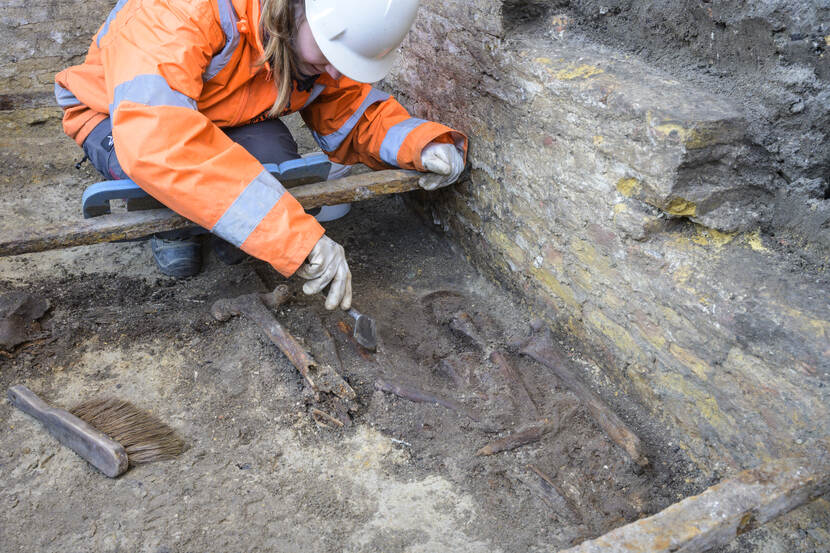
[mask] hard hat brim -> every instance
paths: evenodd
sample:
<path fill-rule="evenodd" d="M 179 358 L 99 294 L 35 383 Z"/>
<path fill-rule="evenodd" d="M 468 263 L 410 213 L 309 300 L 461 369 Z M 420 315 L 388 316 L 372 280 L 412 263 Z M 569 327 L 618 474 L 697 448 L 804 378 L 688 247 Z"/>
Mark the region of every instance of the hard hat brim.
<path fill-rule="evenodd" d="M 312 34 L 320 49 L 330 63 L 342 74 L 358 82 L 373 83 L 382 79 L 388 74 L 398 57 L 398 49 L 393 50 L 382 58 L 372 59 L 366 58 L 336 44 L 336 40 L 331 40 L 321 37 L 325 36 L 316 26 L 314 21 L 309 20 L 309 24 Z"/>

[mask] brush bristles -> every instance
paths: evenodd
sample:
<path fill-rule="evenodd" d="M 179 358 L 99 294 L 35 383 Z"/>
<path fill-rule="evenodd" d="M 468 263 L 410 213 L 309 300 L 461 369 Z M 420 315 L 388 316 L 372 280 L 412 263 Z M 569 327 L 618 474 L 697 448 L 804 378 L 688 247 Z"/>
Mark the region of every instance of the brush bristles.
<path fill-rule="evenodd" d="M 71 410 L 72 414 L 83 420 L 122 445 L 127 452 L 131 465 L 169 459 L 184 451 L 184 443 L 171 428 L 153 416 L 141 410 L 128 402 L 111 398 L 89 400 L 80 404 Z"/>

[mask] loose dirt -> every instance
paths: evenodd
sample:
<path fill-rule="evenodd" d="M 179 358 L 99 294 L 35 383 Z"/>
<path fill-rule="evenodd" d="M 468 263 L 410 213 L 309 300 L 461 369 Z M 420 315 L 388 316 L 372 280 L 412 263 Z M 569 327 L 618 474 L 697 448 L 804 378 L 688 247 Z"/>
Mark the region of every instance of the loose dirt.
<path fill-rule="evenodd" d="M 134 467 L 117 480 L 107 479 L 50 436 L 33 420 L 0 401 L 0 551 L 137 551 L 150 553 L 212 551 L 425 551 L 549 551 L 563 548 L 659 510 L 711 484 L 683 456 L 682 451 L 633 403 L 607 386 L 595 386 L 602 369 L 566 350 L 598 390 L 642 438 L 652 465 L 643 472 L 603 434 L 583 405 L 542 366 L 517 353 L 517 345 L 528 334 L 532 314 L 519 298 L 480 276 L 450 240 L 415 215 L 399 197 L 356 204 L 347 217 L 326 225 L 330 235 L 345 246 L 353 274 L 355 306 L 378 320 L 381 347 L 375 355 L 362 350 L 348 336 L 348 316 L 324 311 L 320 299 L 298 295 L 274 314 L 320 360 L 334 365 L 357 392 L 357 407 L 348 426 L 333 429 L 316 423 L 302 397 L 303 379 L 271 342 L 244 317 L 219 324 L 208 313 L 214 300 L 272 288 L 287 281 L 268 266 L 252 259 L 227 267 L 206 252 L 204 272 L 181 282 L 157 274 L 146 242 L 109 244 L 0 259 L 0 296 L 19 291 L 49 301 L 50 308 L 32 329 L 34 338 L 0 354 L 0 389 L 23 383 L 55 405 L 66 407 L 99 395 L 117 396 L 154 413 L 181 433 L 189 448 L 176 460 Z M 57 133 L 52 117 L 6 141 L 0 191 L 9 201 L 0 206 L 0 229 L 80 217 L 79 199 L 83 186 L 97 179 L 87 166 L 75 171 L 76 148 Z M 537 442 L 491 456 L 474 455 L 485 445 L 544 416 L 559 424 Z M 375 390 L 377 379 L 416 387 L 460 406 L 458 411 L 430 403 L 415 403 Z M 526 383 L 526 396 L 489 357 L 499 351 Z M 48 151 L 55 163 L 41 163 Z"/>

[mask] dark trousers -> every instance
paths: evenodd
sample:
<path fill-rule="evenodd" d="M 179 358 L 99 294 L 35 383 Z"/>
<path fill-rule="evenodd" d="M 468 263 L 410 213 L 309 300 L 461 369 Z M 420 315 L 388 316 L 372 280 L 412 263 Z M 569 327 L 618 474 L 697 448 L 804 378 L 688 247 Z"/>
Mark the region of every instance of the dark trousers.
<path fill-rule="evenodd" d="M 232 140 L 243 147 L 261 163 L 281 163 L 288 160 L 299 158 L 297 143 L 284 123 L 278 119 L 271 119 L 237 127 L 222 129 Z M 123 170 L 115 153 L 112 135 L 111 119 L 107 118 L 94 128 L 83 143 L 83 149 L 93 166 L 107 179 L 124 179 L 129 178 Z M 183 230 L 160 233 L 158 237 L 170 240 L 185 239 L 195 235 L 206 233 L 208 231 L 198 228 L 194 230 Z"/>
<path fill-rule="evenodd" d="M 297 144 L 285 124 L 278 119 L 271 119 L 260 122 L 236 127 L 222 129 L 230 138 L 242 146 L 261 163 L 279 163 L 301 157 L 297 150 Z M 93 166 L 107 179 L 122 179 L 129 178 L 124 172 L 116 156 L 113 142 L 111 120 L 107 118 L 94 128 L 83 143 L 83 149 Z"/>

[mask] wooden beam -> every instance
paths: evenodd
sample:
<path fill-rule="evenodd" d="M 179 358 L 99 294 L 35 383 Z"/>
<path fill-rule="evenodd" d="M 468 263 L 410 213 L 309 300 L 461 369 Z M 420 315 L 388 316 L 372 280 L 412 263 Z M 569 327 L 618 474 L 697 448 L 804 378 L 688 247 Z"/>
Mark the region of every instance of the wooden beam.
<path fill-rule="evenodd" d="M 618 528 L 600 537 L 559 553 L 701 553 L 728 543 L 741 534 L 758 527 L 794 509 L 830 492 L 830 458 L 821 459 L 791 458 L 774 461 L 742 472 L 706 490 L 702 494 L 685 499 L 652 516 Z"/>
<path fill-rule="evenodd" d="M 0 257 L 85 245 L 141 238 L 160 232 L 196 226 L 193 222 L 187 220 L 169 209 L 156 209 L 107 215 L 65 224 L 46 226 L 32 225 L 28 228 L 5 233 L 0 239 Z M 355 175 L 339 179 L 298 186 L 290 189 L 291 193 L 305 209 L 361 201 L 389 194 L 399 193 L 417 189 L 421 174 L 414 171 L 386 170 Z"/>

